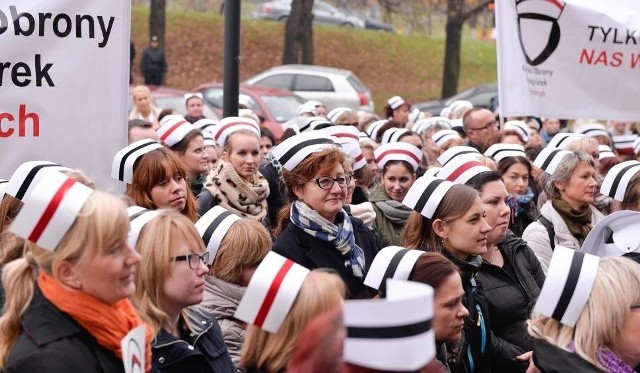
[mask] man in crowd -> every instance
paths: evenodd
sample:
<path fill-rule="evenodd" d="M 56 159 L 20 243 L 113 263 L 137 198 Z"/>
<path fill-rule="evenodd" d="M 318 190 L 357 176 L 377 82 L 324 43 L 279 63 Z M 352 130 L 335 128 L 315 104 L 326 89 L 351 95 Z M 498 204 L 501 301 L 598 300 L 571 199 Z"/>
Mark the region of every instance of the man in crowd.
<path fill-rule="evenodd" d="M 483 154 L 495 141 L 498 128 L 498 124 L 492 112 L 483 108 L 472 108 L 463 116 L 463 129 L 469 141 L 468 145 L 477 149 Z"/>
<path fill-rule="evenodd" d="M 168 68 L 164 52 L 159 46 L 158 40 L 157 36 L 152 36 L 149 47 L 145 48 L 141 60 L 141 70 L 145 80 L 145 85 L 162 85 L 166 73 Z"/>

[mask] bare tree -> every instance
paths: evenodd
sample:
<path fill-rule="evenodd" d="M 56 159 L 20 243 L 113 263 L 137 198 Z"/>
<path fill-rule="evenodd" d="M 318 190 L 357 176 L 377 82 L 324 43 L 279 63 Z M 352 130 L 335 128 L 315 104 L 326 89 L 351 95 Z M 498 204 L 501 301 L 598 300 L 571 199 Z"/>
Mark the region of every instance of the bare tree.
<path fill-rule="evenodd" d="M 291 11 L 286 23 L 285 30 L 285 38 L 283 54 L 283 64 L 294 64 L 298 63 L 307 64 L 313 64 L 313 47 L 312 18 L 313 0 L 293 0 L 291 6 Z"/>
<path fill-rule="evenodd" d="M 151 0 L 150 6 L 149 27 L 150 36 L 157 36 L 159 43 L 160 47 L 164 48 L 165 44 L 165 16 L 166 0 Z"/>
<path fill-rule="evenodd" d="M 457 93 L 460 71 L 460 57 L 462 33 L 463 24 L 471 17 L 481 12 L 488 4 L 493 2 L 493 0 L 481 0 L 472 6 L 468 6 L 469 0 L 448 0 L 447 5 L 446 40 L 445 45 L 444 70 L 443 72 L 441 98 L 447 98 Z"/>

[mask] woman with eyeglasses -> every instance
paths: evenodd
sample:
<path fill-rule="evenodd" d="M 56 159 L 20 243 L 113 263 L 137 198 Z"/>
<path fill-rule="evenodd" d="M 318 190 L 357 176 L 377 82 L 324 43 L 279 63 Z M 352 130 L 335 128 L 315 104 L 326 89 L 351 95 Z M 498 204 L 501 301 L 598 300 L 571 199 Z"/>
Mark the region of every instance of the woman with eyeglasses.
<path fill-rule="evenodd" d="M 291 199 L 289 204 L 282 208 L 278 216 L 278 223 L 274 231 L 276 238 L 272 250 L 310 269 L 326 267 L 337 271 L 347 286 L 349 297 L 372 297 L 374 293 L 369 293 L 363 283 L 368 267 L 380 248 L 379 242 L 371 230 L 366 227 L 360 219 L 348 215 L 343 208 L 347 189 L 352 177 L 344 171 L 345 154 L 334 144 L 329 135 L 321 131 L 311 131 L 288 138 L 274 149 L 274 154 L 283 166 L 283 175 L 288 193 Z"/>
<path fill-rule="evenodd" d="M 400 235 L 412 210 L 401 203 L 416 179 L 416 175 L 422 156 L 422 150 L 410 144 L 401 142 L 395 142 L 382 145 L 375 150 L 376 161 L 381 173 L 381 182 L 372 189 L 369 200 L 373 205 L 376 216 L 374 227 L 380 238 L 383 247 L 400 244 Z"/>
<path fill-rule="evenodd" d="M 209 253 L 192 222 L 177 212 L 170 210 L 161 210 L 141 228 L 135 246 L 143 258 L 135 276 L 136 291 L 132 300 L 142 319 L 155 330 L 152 346 L 152 370 L 158 372 L 236 372 L 221 334 L 220 327 L 214 317 L 201 321 L 202 327 L 198 332 L 188 327 L 186 320 L 187 307 L 196 305 L 202 302 L 205 288 L 205 276 L 208 272 Z"/>
<path fill-rule="evenodd" d="M 197 121 L 205 118 L 203 115 L 204 103 L 204 99 L 202 93 L 199 92 L 195 93 L 188 93 L 184 95 L 185 104 L 187 113 L 184 117 L 188 122 L 193 124 Z"/>

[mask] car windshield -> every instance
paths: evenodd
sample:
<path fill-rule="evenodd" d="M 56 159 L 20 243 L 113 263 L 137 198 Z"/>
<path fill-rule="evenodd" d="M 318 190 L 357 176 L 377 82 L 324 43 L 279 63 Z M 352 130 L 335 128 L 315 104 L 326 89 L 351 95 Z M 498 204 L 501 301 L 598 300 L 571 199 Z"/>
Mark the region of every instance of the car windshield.
<path fill-rule="evenodd" d="M 354 75 L 350 75 L 347 79 L 354 89 L 358 92 L 363 92 L 367 91 L 367 89 L 365 85 Z"/>
<path fill-rule="evenodd" d="M 302 104 L 303 100 L 297 96 L 261 96 L 262 100 L 269 109 L 274 119 L 279 123 L 283 123 L 297 116 L 297 107 Z"/>

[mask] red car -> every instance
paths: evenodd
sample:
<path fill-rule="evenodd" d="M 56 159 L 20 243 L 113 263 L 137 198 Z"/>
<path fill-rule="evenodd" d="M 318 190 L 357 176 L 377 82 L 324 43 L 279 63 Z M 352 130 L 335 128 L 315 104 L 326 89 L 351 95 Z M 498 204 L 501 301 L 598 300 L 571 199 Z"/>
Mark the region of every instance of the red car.
<path fill-rule="evenodd" d="M 278 141 L 283 132 L 282 124 L 297 116 L 297 112 L 298 106 L 305 102 L 302 98 L 287 90 L 244 84 L 239 85 L 240 94 L 239 101 L 248 104 L 248 108 L 264 119 L 263 125 L 270 129 Z M 206 83 L 198 86 L 191 91 L 196 92 L 202 92 L 206 102 L 210 105 L 221 110 L 223 106 L 223 83 Z"/>

